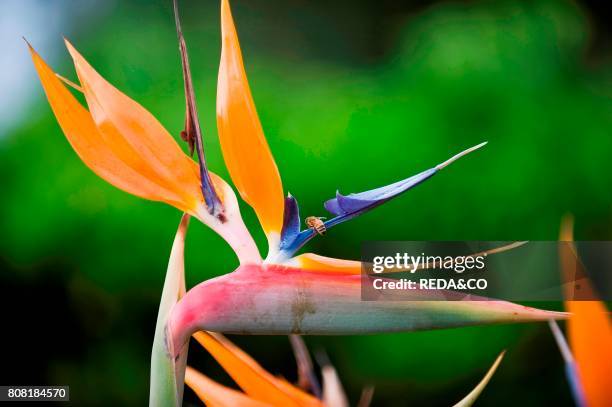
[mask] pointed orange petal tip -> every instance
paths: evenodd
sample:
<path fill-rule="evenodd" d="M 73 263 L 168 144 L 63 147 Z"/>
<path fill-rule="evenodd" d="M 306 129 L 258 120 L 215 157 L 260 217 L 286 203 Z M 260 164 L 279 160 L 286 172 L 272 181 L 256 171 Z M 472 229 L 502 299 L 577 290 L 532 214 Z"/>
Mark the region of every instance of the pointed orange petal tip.
<path fill-rule="evenodd" d="M 194 199 L 185 200 L 185 193 L 159 179 L 143 161 L 135 151 L 125 149 L 126 145 L 121 140 L 121 135 L 100 131 L 89 112 L 83 107 L 33 48 L 28 43 L 34 64 L 52 109 L 60 126 L 73 148 L 85 164 L 102 178 L 117 187 L 135 195 L 148 199 L 166 202 L 182 210 L 193 213 L 197 205 Z"/>
<path fill-rule="evenodd" d="M 561 223 L 560 234 L 559 239 L 560 241 L 571 242 L 574 240 L 574 218 L 572 214 L 567 214 L 563 216 Z"/>
<path fill-rule="evenodd" d="M 199 186 L 200 182 L 196 164 L 182 151 L 176 142 L 151 113 L 106 81 L 82 56 L 67 39 L 63 39 L 73 60 L 93 120 L 101 135 L 115 155 L 129 166 L 153 182 L 172 192 L 179 199 L 180 207 L 174 202 L 167 202 L 194 215 L 202 200 Z"/>
<path fill-rule="evenodd" d="M 71 145 L 84 163 L 104 180 L 127 192 L 146 199 L 165 202 L 196 217 L 221 235 L 232 247 L 242 263 L 259 263 L 261 259 L 254 241 L 243 223 L 236 198 L 230 187 L 217 175 L 210 173 L 212 181 L 226 207 L 225 222 L 211 215 L 206 208 L 200 187 L 200 180 L 197 164 L 184 153 L 173 138 L 153 116 L 140 105 L 116 89 L 100 76 L 83 58 L 67 40 L 67 46 L 73 57 L 83 91 L 90 110 L 85 109 L 35 51 L 31 48 L 32 58 L 51 107 L 59 124 Z"/>
<path fill-rule="evenodd" d="M 292 386 L 288 388 L 278 384 L 277 379 L 259 365 L 255 360 L 224 337 L 220 335 L 199 331 L 192 336 L 211 354 L 224 369 L 243 390 L 249 396 L 259 401 L 280 406 L 293 406 L 304 405 L 303 400 L 311 400 L 307 405 L 319 405 L 318 401 L 313 397 Z"/>
<path fill-rule="evenodd" d="M 203 402 L 207 405 L 219 407 L 266 407 L 270 405 L 250 397 L 238 391 L 222 385 L 214 381 L 191 367 L 187 366 L 185 376 L 185 382 Z"/>
<path fill-rule="evenodd" d="M 135 195 L 149 199 L 177 203 L 178 197 L 171 191 L 153 181 L 135 169 L 119 159 L 98 130 L 89 113 L 76 99 L 57 77 L 31 45 L 30 50 L 34 64 L 51 107 L 59 124 L 71 145 L 83 162 L 99 176 L 115 186 Z"/>
<path fill-rule="evenodd" d="M 263 132 L 255 107 L 244 68 L 240 47 L 228 0 L 223 0 L 221 6 L 222 49 L 218 80 L 217 97 L 217 120 L 220 143 L 225 162 L 231 177 L 242 197 L 255 211 L 268 239 L 271 251 L 277 245 L 283 221 L 284 199 L 281 177 Z"/>

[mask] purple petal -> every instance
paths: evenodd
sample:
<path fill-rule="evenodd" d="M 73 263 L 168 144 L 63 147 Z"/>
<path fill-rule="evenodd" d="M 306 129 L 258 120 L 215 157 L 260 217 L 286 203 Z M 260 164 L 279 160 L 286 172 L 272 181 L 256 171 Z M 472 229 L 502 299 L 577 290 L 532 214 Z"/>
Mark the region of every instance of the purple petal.
<path fill-rule="evenodd" d="M 343 195 L 337 192 L 335 198 L 329 200 L 324 203 L 325 209 L 336 216 L 324 222 L 324 226 L 328 229 L 360 215 L 365 212 L 392 199 L 426 180 L 442 169 L 463 156 L 485 145 L 484 142 L 459 153 L 439 165 L 408 178 L 389 185 L 358 193 Z M 285 217 L 279 250 L 275 258 L 269 259 L 279 262 L 289 258 L 306 243 L 317 234 L 310 228 L 299 232 L 299 217 L 297 203 L 290 194 L 285 201 Z"/>
<path fill-rule="evenodd" d="M 289 246 L 300 232 L 300 226 L 299 209 L 297 201 L 290 193 L 285 199 L 284 206 L 284 214 L 280 245 L 281 248 Z"/>
<path fill-rule="evenodd" d="M 433 168 L 401 181 L 382 187 L 359 193 L 353 193 L 345 196 L 337 192 L 336 197 L 324 203 L 325 209 L 336 216 L 349 215 L 362 212 L 381 204 L 403 193 L 434 175 L 439 169 Z"/>
<path fill-rule="evenodd" d="M 334 215 L 345 218 L 351 218 L 377 206 L 405 192 L 426 180 L 442 169 L 463 156 L 485 145 L 486 141 L 461 152 L 435 167 L 403 180 L 385 186 L 362 192 L 343 195 L 337 192 L 336 197 L 325 202 L 324 205 L 325 209 Z"/>

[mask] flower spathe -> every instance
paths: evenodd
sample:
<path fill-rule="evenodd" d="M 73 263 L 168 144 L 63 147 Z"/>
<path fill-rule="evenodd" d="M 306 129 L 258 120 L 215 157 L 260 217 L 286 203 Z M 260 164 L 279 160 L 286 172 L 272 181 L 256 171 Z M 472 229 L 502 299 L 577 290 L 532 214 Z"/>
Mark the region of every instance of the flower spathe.
<path fill-rule="evenodd" d="M 169 338 L 176 349 L 180 348 L 194 332 L 201 330 L 247 334 L 302 334 L 337 335 L 411 331 L 491 323 L 543 321 L 565 317 L 564 313 L 550 312 L 502 301 L 480 299 L 472 301 L 445 301 L 453 295 L 452 291 L 415 290 L 412 301 L 405 301 L 405 292 L 395 299 L 392 294 L 375 301 L 362 301 L 361 296 L 361 276 L 321 269 L 311 270 L 288 266 L 267 264 L 242 266 L 232 273 L 206 281 L 190 289 L 174 308 L 168 326 Z"/>

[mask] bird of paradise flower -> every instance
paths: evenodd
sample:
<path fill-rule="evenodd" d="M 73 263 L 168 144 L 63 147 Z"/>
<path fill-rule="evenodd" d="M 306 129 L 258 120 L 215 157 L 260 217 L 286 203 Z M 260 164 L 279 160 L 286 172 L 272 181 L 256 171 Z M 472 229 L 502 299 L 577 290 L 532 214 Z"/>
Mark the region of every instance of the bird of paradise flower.
<path fill-rule="evenodd" d="M 161 301 L 152 356 L 151 404 L 181 404 L 188 337 L 199 331 L 251 334 L 350 334 L 409 331 L 492 323 L 537 321 L 564 318 L 565 314 L 531 308 L 503 301 L 360 301 L 361 262 L 325 257 L 310 253 L 295 255 L 318 231 L 308 228 L 302 231 L 297 200 L 289 194 L 285 197 L 281 178 L 259 121 L 244 69 L 241 52 L 228 1 L 221 0 L 222 49 L 217 91 L 217 123 L 222 153 L 231 178 L 242 199 L 253 208 L 267 237 L 268 253 L 263 259 L 241 217 L 237 198 L 229 184 L 207 169 L 186 47 L 175 8 L 186 95 L 185 127 L 181 136 L 197 154 L 198 163 L 193 161 L 152 114 L 106 81 L 66 39 L 66 44 L 74 62 L 79 82 L 75 84 L 54 73 L 30 45 L 33 60 L 50 105 L 66 137 L 83 162 L 103 179 L 123 190 L 146 199 L 168 203 L 186 214 L 181 224 L 185 227 L 189 216 L 195 217 L 220 235 L 234 250 L 240 263 L 236 271 L 204 282 L 185 292 L 183 271 L 167 274 Z M 466 150 L 432 168 L 393 184 L 364 192 L 346 195 L 338 194 L 323 205 L 334 217 L 322 223 L 326 230 L 376 207 L 425 181 L 459 158 L 481 147 L 483 143 Z M 89 110 L 83 108 L 65 84 L 83 92 Z"/>
<path fill-rule="evenodd" d="M 316 379 L 306 346 L 298 335 L 291 336 L 299 368 L 298 373 L 307 383 L 298 388 L 282 378 L 276 377 L 267 371 L 249 355 L 222 335 L 217 333 L 200 331 L 193 335 L 194 339 L 210 353 L 236 383 L 242 391 L 236 390 L 218 383 L 188 365 L 185 371 L 184 381 L 206 405 L 219 407 L 308 406 L 347 407 L 348 402 L 336 371 L 330 363 L 322 363 L 323 389 L 312 394 L 304 390 L 319 387 L 313 383 Z M 181 221 L 172 247 L 164 291 L 164 295 L 170 292 L 184 293 L 184 247 L 189 219 L 186 214 Z M 455 407 L 466 407 L 472 405 L 486 386 L 501 362 L 504 351 L 497 358 L 484 377 Z M 167 358 L 154 358 L 152 368 L 153 375 L 167 371 Z M 152 405 L 163 405 L 172 404 L 174 395 L 167 399 L 159 398 L 159 393 L 151 394 Z M 365 389 L 358 406 L 366 407 L 373 394 Z M 171 379 L 173 375 L 162 375 L 161 380 L 154 378 L 153 382 L 158 385 L 166 379 Z M 159 318 L 157 323 L 163 325 L 163 318 Z M 162 367 L 154 365 L 159 362 Z M 173 381 L 168 387 L 174 386 Z M 180 357 L 186 358 L 186 353 Z"/>

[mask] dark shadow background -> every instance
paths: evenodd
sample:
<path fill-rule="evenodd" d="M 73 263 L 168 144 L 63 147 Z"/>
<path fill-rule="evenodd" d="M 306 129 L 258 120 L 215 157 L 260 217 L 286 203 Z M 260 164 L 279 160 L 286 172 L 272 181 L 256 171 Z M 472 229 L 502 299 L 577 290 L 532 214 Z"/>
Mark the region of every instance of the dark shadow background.
<path fill-rule="evenodd" d="M 330 256 L 357 259 L 362 240 L 555 240 L 560 219 L 568 211 L 577 217 L 577 239 L 612 239 L 612 129 L 609 12 L 596 1 L 369 1 L 233 0 L 232 5 L 251 85 L 265 131 L 288 191 L 299 199 L 303 214 L 325 215 L 321 204 L 339 189 L 345 193 L 363 190 L 404 178 L 434 165 L 466 147 L 488 140 L 489 146 L 402 197 L 311 242 L 307 250 Z M 20 37 L 25 35 L 58 72 L 76 78 L 60 35 L 66 35 L 101 74 L 148 109 L 176 136 L 183 126 L 184 98 L 170 1 L 93 1 L 2 2 L 2 110 L 0 114 L 0 308 L 3 322 L 1 384 L 69 385 L 74 405 L 142 405 L 147 402 L 150 348 L 168 255 L 180 214 L 172 208 L 132 197 L 99 180 L 72 152 L 51 112 Z M 351 400 L 356 401 L 363 385 L 375 384 L 374 406 L 449 406 L 458 401 L 478 382 L 501 349 L 509 349 L 506 358 L 479 401 L 479 405 L 572 405 L 559 353 L 545 323 L 359 337 L 305 338 L 311 349 L 325 349 L 336 366 Z M 220 47 L 217 1 L 184 1 L 181 5 L 210 167 L 228 180 L 216 136 L 214 99 Z M 194 220 L 189 231 L 186 262 L 188 286 L 232 270 L 237 266 L 233 253 L 215 234 Z M 295 380 L 295 365 L 286 337 L 236 337 L 232 338 L 273 373 Z M 223 383 L 232 383 L 206 353 L 193 345 L 189 363 Z M 265 243 L 252 210 L 245 205 L 242 212 L 262 249 Z M 186 390 L 186 404 L 199 404 L 193 394 Z M 560 304 L 537 304 L 553 308 Z"/>

